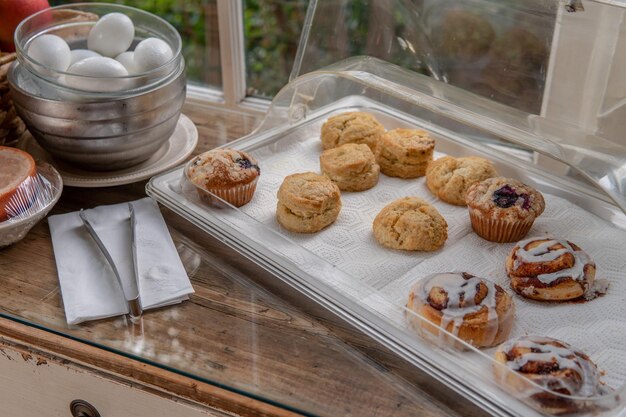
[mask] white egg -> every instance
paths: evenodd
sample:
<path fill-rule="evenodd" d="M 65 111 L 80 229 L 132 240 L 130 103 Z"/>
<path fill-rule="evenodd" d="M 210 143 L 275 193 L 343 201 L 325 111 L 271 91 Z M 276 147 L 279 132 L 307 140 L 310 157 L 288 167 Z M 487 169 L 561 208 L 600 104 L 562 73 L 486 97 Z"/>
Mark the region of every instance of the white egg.
<path fill-rule="evenodd" d="M 127 50 L 130 46 L 134 38 L 135 30 L 132 20 L 124 14 L 118 13 L 110 13 L 101 17 L 89 32 L 87 43 L 89 49 L 107 57 L 114 57 Z"/>
<path fill-rule="evenodd" d="M 147 38 L 139 43 L 136 47 L 134 53 L 135 63 L 139 72 L 145 72 L 160 67 L 172 59 L 173 53 L 169 45 L 163 40 L 156 38 Z"/>
<path fill-rule="evenodd" d="M 96 52 L 86 49 L 74 49 L 76 50 L 71 50 L 71 60 L 70 65 L 89 57 L 97 57 L 102 56 Z"/>
<path fill-rule="evenodd" d="M 78 62 L 72 65 L 68 68 L 67 72 L 78 76 L 66 75 L 66 82 L 68 86 L 81 90 L 99 92 L 111 92 L 123 90 L 128 87 L 127 80 L 114 77 L 123 77 L 128 75 L 126 68 L 119 62 L 111 58 L 105 57 L 89 57 Z"/>
<path fill-rule="evenodd" d="M 69 67 L 71 60 L 71 54 L 69 46 L 60 36 L 45 34 L 35 38 L 30 45 L 27 52 L 28 56 L 44 66 L 51 68 L 57 71 L 64 71 Z"/>
<path fill-rule="evenodd" d="M 115 57 L 115 60 L 121 63 L 125 67 L 129 74 L 134 74 L 138 73 L 134 58 L 134 52 L 130 51 L 122 53 Z"/>

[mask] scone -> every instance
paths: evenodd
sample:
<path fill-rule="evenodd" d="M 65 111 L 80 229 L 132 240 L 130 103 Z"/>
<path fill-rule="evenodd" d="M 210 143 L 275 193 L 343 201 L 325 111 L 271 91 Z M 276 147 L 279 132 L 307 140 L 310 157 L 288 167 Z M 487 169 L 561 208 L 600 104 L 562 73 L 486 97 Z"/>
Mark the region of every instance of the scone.
<path fill-rule="evenodd" d="M 214 195 L 238 207 L 248 203 L 253 197 L 260 173 L 258 162 L 251 156 L 245 152 L 227 148 L 220 148 L 203 153 L 191 160 L 186 167 L 185 173 L 188 180 L 195 185 L 201 198 L 209 202 L 216 202 Z"/>
<path fill-rule="evenodd" d="M 514 179 L 499 177 L 493 177 L 472 185 L 466 195 L 466 201 L 473 230 L 480 236 L 487 240 L 495 242 L 514 242 L 523 238 L 531 228 L 536 218 L 544 212 L 545 202 L 541 193 L 532 187 Z"/>
<path fill-rule="evenodd" d="M 277 220 L 287 230 L 300 233 L 314 233 L 333 223 L 337 218 L 341 209 L 340 189 L 328 177 L 310 172 L 289 175 L 285 178 L 278 191 Z"/>
<path fill-rule="evenodd" d="M 443 201 L 452 204 L 462 206 L 466 205 L 465 199 L 467 191 L 472 185 L 491 177 L 497 176 L 497 172 L 493 166 L 488 160 L 478 157 L 464 157 L 456 158 L 449 156 L 445 156 L 430 163 L 426 171 L 426 183 L 430 191 Z"/>
<path fill-rule="evenodd" d="M 503 384 L 511 390 L 529 399 L 534 407 L 547 414 L 558 415 L 575 413 L 588 406 L 586 398 L 603 395 L 607 391 L 600 379 L 600 371 L 588 355 L 559 340 L 547 337 L 529 335 L 508 341 L 500 346 L 495 353 L 494 373 L 499 384 Z"/>
<path fill-rule="evenodd" d="M 498 285 L 486 279 L 474 276 L 466 272 L 448 272 L 433 274 L 423 278 L 414 285 L 408 297 L 407 308 L 427 320 L 422 320 L 411 314 L 407 315 L 412 325 L 424 335 L 455 346 L 460 344 L 443 332 L 442 329 L 476 347 L 489 347 L 497 345 L 507 340 L 513 325 L 515 308 L 511 296 Z"/>
<path fill-rule="evenodd" d="M 434 207 L 418 197 L 406 197 L 394 201 L 383 208 L 373 221 L 373 230 L 376 240 L 382 245 L 394 249 L 428 251 L 433 251 L 442 247 L 447 238 L 447 222 Z"/>
<path fill-rule="evenodd" d="M 369 146 L 372 151 L 375 151 L 378 141 L 385 131 L 384 127 L 377 121 L 375 117 L 367 113 L 361 112 L 347 112 L 331 117 L 324 123 L 321 129 L 321 139 L 324 150 L 331 149 L 349 143 L 365 144 Z"/>
<path fill-rule="evenodd" d="M 380 168 L 375 159 L 374 155 L 368 146 L 364 144 L 347 143 L 336 148 L 325 150 L 320 157 L 320 163 L 321 171 L 337 184 L 340 190 L 345 191 L 361 191 L 369 189 L 375 186 L 378 182 Z"/>
<path fill-rule="evenodd" d="M 575 244 L 566 240 L 546 237 L 530 238 L 517 243 L 513 248 L 506 260 L 506 271 L 509 276 L 512 289 L 524 297 L 542 301 L 561 301 L 575 299 L 584 295 L 592 288 L 595 278 L 596 266 L 588 254 Z"/>
<path fill-rule="evenodd" d="M 391 130 L 382 135 L 376 150 L 376 158 L 382 172 L 386 175 L 394 177 L 407 178 L 416 178 L 424 175 L 428 164 L 432 161 L 435 143 L 426 131 L 415 129 L 406 129 L 401 128 Z"/>

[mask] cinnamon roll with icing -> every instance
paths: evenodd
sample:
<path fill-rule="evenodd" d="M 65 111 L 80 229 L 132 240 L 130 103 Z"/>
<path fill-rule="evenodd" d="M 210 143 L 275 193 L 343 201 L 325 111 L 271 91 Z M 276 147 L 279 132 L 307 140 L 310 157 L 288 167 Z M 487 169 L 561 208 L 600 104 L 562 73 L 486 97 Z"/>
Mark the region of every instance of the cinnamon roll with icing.
<path fill-rule="evenodd" d="M 486 279 L 474 276 L 465 272 L 449 272 L 429 275 L 415 284 L 409 295 L 407 308 L 422 316 L 425 320 L 411 314 L 407 315 L 412 325 L 427 337 L 435 336 L 438 340 L 456 345 L 441 328 L 476 347 L 486 347 L 498 345 L 507 339 L 513 324 L 515 310 L 512 298 L 498 285 Z"/>
<path fill-rule="evenodd" d="M 524 297 L 536 300 L 555 301 L 562 301 L 575 299 L 581 297 L 592 288 L 595 277 L 595 264 L 591 259 L 588 254 L 575 244 L 566 240 L 546 237 L 523 240 L 516 244 L 506 260 L 506 270 L 509 277 L 512 289 Z"/>
<path fill-rule="evenodd" d="M 513 390 L 530 398 L 533 404 L 546 413 L 553 414 L 564 414 L 578 411 L 585 405 L 584 398 L 592 397 L 603 394 L 606 390 L 600 380 L 600 373 L 595 365 L 587 355 L 573 348 L 564 342 L 552 338 L 535 336 L 522 336 L 517 339 L 506 342 L 499 347 L 495 354 L 496 361 L 505 366 L 496 365 L 494 370 L 497 380 L 505 384 Z M 565 397 L 570 396 L 583 398 L 583 401 Z"/>

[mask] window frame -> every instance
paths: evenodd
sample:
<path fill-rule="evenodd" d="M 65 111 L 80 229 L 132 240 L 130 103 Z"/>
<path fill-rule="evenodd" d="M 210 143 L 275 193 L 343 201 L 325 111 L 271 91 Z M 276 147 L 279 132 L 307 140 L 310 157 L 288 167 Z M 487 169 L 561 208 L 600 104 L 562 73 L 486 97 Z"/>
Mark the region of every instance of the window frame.
<path fill-rule="evenodd" d="M 247 96 L 244 26 L 243 19 L 243 0 L 217 0 L 217 6 L 220 60 L 222 79 L 222 89 L 196 84 L 188 84 L 187 93 L 187 99 L 192 102 L 216 105 L 251 114 L 260 115 L 266 113 L 272 101 L 268 99 Z"/>

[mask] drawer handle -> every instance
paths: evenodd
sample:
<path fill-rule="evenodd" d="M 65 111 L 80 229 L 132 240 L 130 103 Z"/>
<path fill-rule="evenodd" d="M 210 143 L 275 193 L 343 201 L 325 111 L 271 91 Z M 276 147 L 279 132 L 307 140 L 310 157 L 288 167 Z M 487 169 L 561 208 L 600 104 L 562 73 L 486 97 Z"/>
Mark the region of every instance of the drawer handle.
<path fill-rule="evenodd" d="M 99 413 L 96 408 L 87 402 L 83 400 L 75 400 L 70 403 L 70 410 L 73 417 L 101 417 Z"/>

